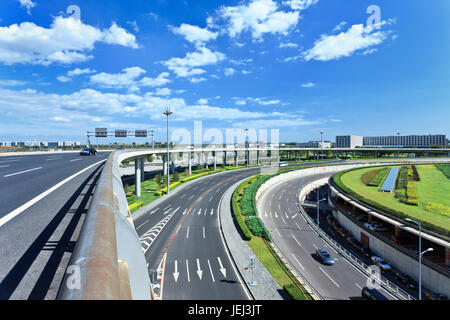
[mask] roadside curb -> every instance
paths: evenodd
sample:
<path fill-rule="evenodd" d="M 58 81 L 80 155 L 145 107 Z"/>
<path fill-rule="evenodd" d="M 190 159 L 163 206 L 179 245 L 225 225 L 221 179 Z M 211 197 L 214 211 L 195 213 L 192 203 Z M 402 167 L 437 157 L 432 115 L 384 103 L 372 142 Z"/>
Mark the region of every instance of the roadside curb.
<path fill-rule="evenodd" d="M 244 181 L 248 179 L 248 177 L 232 185 L 224 194 L 219 203 L 219 216 L 220 228 L 226 247 L 237 270 L 248 291 L 255 300 L 284 300 L 280 293 L 282 289 L 276 282 L 248 245 L 242 238 L 235 226 L 231 210 L 231 198 L 236 188 Z M 253 257 L 255 265 L 257 271 L 254 275 L 254 279 L 258 284 L 255 286 L 250 286 L 248 282 L 252 281 L 250 273 L 243 272 L 241 269 L 249 264 L 249 257 Z"/>

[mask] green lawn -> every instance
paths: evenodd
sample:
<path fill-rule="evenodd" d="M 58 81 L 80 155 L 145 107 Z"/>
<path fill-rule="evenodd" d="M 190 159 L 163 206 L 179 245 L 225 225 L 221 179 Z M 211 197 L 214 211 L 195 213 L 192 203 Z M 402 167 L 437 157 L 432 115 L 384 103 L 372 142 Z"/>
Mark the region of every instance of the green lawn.
<path fill-rule="evenodd" d="M 377 188 L 366 186 L 361 180 L 361 176 L 375 169 L 367 168 L 351 171 L 341 176 L 342 183 L 361 196 L 374 201 L 382 205 L 393 209 L 400 212 L 413 219 L 417 219 L 426 222 L 443 229 L 450 231 L 450 180 L 440 171 L 433 165 L 416 165 L 421 181 L 416 183 L 417 190 L 419 197 L 419 206 L 412 206 L 400 202 L 394 197 L 394 193 L 379 192 Z M 430 203 L 439 208 L 433 211 L 429 210 L 433 208 Z"/>

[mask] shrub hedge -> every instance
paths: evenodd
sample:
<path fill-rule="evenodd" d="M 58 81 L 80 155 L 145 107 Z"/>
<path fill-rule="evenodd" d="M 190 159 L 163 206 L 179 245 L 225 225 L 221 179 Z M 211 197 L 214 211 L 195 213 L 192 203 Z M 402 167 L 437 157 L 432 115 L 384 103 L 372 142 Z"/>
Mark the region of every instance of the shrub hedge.
<path fill-rule="evenodd" d="M 379 187 L 382 182 L 384 182 L 385 179 L 390 170 L 390 168 L 386 167 L 382 168 L 381 168 L 377 175 L 366 185 L 370 186 Z"/>

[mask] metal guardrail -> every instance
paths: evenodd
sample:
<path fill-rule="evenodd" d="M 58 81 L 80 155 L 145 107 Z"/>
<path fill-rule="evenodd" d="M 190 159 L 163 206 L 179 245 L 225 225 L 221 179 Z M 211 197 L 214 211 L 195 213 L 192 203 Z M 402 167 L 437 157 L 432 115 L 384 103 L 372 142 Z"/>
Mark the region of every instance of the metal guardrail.
<path fill-rule="evenodd" d="M 320 228 L 313 222 L 311 218 L 304 210 L 301 204 L 300 199 L 300 193 L 306 188 L 299 190 L 297 197 L 298 201 L 297 203 L 297 207 L 299 211 L 306 220 L 309 225 L 325 240 L 336 249 L 339 253 L 345 257 L 368 276 L 370 277 L 372 275 L 369 271 L 370 265 L 365 264 L 362 260 L 339 244 L 339 243 Z M 379 277 L 379 283 L 383 288 L 404 300 L 416 300 L 415 298 L 399 287 L 392 282 L 387 279 L 380 274 Z"/>
<path fill-rule="evenodd" d="M 121 161 L 127 158 L 124 152 L 116 152 L 112 153 L 105 164 L 98 182 L 80 234 L 58 294 L 57 299 L 70 300 L 127 300 L 132 299 L 147 300 L 151 298 L 150 280 L 143 251 L 132 221 L 122 184 L 118 167 Z"/>

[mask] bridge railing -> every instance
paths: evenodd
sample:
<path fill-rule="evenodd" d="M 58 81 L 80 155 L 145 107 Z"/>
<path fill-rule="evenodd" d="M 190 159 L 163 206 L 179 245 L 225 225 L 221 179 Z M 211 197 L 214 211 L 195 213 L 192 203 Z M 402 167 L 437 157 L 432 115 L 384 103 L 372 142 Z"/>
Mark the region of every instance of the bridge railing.
<path fill-rule="evenodd" d="M 119 171 L 119 163 L 128 157 L 124 153 L 116 151 L 111 154 L 105 164 L 98 182 L 80 234 L 58 294 L 58 299 L 71 300 L 127 300 L 132 299 L 147 300 L 151 298 L 150 281 L 145 259 L 140 242 L 132 221 Z"/>

